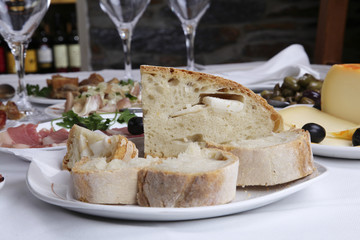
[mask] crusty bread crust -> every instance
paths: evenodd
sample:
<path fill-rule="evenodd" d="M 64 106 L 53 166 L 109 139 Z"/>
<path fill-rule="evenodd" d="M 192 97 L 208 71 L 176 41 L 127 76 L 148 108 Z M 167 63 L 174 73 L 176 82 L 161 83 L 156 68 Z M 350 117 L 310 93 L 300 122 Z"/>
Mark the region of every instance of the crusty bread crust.
<path fill-rule="evenodd" d="M 195 173 L 190 173 L 184 172 L 180 169 L 175 171 L 160 169 L 155 165 L 150 166 L 139 171 L 138 178 L 138 191 L 137 196 L 139 205 L 149 207 L 190 207 L 207 206 L 223 204 L 230 202 L 235 198 L 236 190 L 236 183 L 238 164 L 238 159 L 233 155 L 219 150 L 218 154 L 222 154 L 223 158 L 218 161 L 227 161 L 226 165 L 211 171 L 199 171 Z M 196 158 L 193 162 L 196 163 Z"/>
<path fill-rule="evenodd" d="M 165 67 L 147 66 L 141 66 L 142 84 L 142 97 L 144 117 L 145 147 L 145 155 L 164 157 L 175 156 L 184 150 L 189 142 L 195 142 L 200 139 L 215 142 L 219 144 L 244 139 L 262 137 L 283 130 L 283 122 L 281 116 L 261 97 L 239 83 L 209 74 Z M 244 106 L 242 111 L 238 112 L 225 111 L 221 112 L 210 107 L 204 107 L 202 100 L 205 95 L 221 99 L 233 100 L 243 102 Z M 192 112 L 176 114 L 190 107 Z M 195 110 L 194 106 L 199 108 Z"/>
<path fill-rule="evenodd" d="M 244 141 L 235 145 L 220 145 L 212 143 L 207 143 L 207 147 L 212 147 L 227 151 L 228 151 L 239 157 L 239 168 L 237 182 L 237 186 L 270 186 L 284 183 L 299 179 L 309 175 L 315 170 L 310 142 L 310 136 L 308 132 L 301 129 L 291 129 L 293 130 L 283 132 L 267 138 L 254 140 L 250 146 Z M 260 141 L 267 141 L 266 145 L 260 143 Z M 283 139 L 283 141 L 279 141 L 278 139 Z"/>
<path fill-rule="evenodd" d="M 72 170 L 72 178 L 74 189 L 74 197 L 78 200 L 91 203 L 106 204 L 136 204 L 137 182 L 137 178 L 139 169 L 134 167 L 127 167 L 114 170 L 82 170 L 80 166 L 89 160 L 86 156 L 82 160 L 76 163 Z"/>

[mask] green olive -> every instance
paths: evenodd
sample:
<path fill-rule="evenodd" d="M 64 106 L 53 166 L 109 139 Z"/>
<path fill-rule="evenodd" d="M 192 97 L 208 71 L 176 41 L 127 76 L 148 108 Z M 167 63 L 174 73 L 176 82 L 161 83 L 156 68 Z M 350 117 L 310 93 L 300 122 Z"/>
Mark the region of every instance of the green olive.
<path fill-rule="evenodd" d="M 285 76 L 283 84 L 283 88 L 288 88 L 292 90 L 296 91 L 300 90 L 300 85 L 296 82 L 299 81 L 295 78 L 290 76 L 286 77 Z"/>
<path fill-rule="evenodd" d="M 311 81 L 307 87 L 308 90 L 321 90 L 322 86 L 322 81 L 316 80 L 315 81 Z"/>
<path fill-rule="evenodd" d="M 303 76 L 299 78 L 298 83 L 301 87 L 306 88 L 309 84 L 312 81 L 316 81 L 317 79 L 313 76 L 310 74 L 304 74 Z"/>
<path fill-rule="evenodd" d="M 314 104 L 315 103 L 314 100 L 311 99 L 306 97 L 302 97 L 299 102 L 301 104 Z"/>
<path fill-rule="evenodd" d="M 263 98 L 268 99 L 273 95 L 273 91 L 267 90 L 263 90 L 260 94 Z"/>
<path fill-rule="evenodd" d="M 271 98 L 273 100 L 284 102 L 286 101 L 284 97 L 280 96 L 276 96 Z"/>
<path fill-rule="evenodd" d="M 296 92 L 294 96 L 294 101 L 298 102 L 299 100 L 300 102 L 300 98 L 301 99 L 303 94 L 301 93 L 303 92 Z"/>
<path fill-rule="evenodd" d="M 276 84 L 273 90 L 273 92 L 272 97 L 281 96 L 281 92 L 280 85 L 278 84 Z"/>
<path fill-rule="evenodd" d="M 282 96 L 286 98 L 287 97 L 289 97 L 294 95 L 294 91 L 293 90 L 288 88 L 283 88 L 281 92 Z"/>

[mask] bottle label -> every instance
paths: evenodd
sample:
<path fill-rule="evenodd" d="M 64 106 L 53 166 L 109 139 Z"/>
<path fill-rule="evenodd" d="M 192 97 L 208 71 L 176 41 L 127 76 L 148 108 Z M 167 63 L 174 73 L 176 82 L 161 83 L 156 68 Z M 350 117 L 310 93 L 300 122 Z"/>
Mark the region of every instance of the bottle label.
<path fill-rule="evenodd" d="M 68 56 L 67 47 L 65 44 L 62 44 L 58 45 L 54 45 L 54 60 L 55 68 L 67 68 L 69 64 L 68 63 Z"/>
<path fill-rule="evenodd" d="M 37 50 L 38 62 L 41 63 L 49 63 L 53 62 L 53 60 L 52 49 L 46 46 L 47 45 L 43 45 Z"/>
<path fill-rule="evenodd" d="M 81 60 L 80 45 L 78 44 L 70 44 L 68 49 L 69 51 L 69 57 L 70 63 L 69 61 L 70 67 L 80 68 L 81 66 Z"/>

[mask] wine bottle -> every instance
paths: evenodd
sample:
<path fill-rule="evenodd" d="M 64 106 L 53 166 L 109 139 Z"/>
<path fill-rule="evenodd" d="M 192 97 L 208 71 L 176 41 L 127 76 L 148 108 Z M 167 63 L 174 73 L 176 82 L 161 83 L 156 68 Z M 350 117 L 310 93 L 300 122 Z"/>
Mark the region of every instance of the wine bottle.
<path fill-rule="evenodd" d="M 69 66 L 69 70 L 73 72 L 78 71 L 80 71 L 81 65 L 81 54 L 80 50 L 79 37 L 77 29 L 76 15 L 73 11 L 71 14 L 71 22 L 70 27 L 71 25 L 71 30 L 68 39 L 68 46 Z"/>
<path fill-rule="evenodd" d="M 55 33 L 53 41 L 54 42 L 53 46 L 54 60 L 55 71 L 58 72 L 67 72 L 68 70 L 69 65 L 68 60 L 68 52 L 67 48 L 66 35 L 64 30 L 64 26 L 62 25 L 61 16 L 58 12 L 55 15 L 55 23 L 54 25 L 55 29 Z"/>
<path fill-rule="evenodd" d="M 36 38 L 34 37 L 32 38 L 31 38 L 27 48 L 26 53 L 24 65 L 25 71 L 27 73 L 36 73 L 38 70 L 37 60 L 36 45 Z"/>
<path fill-rule="evenodd" d="M 0 36 L 0 74 L 6 73 L 6 44 L 4 39 Z"/>
<path fill-rule="evenodd" d="M 37 50 L 38 64 L 38 68 L 40 73 L 49 73 L 54 72 L 53 67 L 53 55 L 51 41 L 49 34 L 49 25 L 45 24 L 40 26 L 39 31 L 39 44 Z"/>
<path fill-rule="evenodd" d="M 7 73 L 11 74 L 16 73 L 15 62 L 14 56 L 11 51 L 9 47 L 7 47 L 6 50 L 6 59 L 7 69 Z"/>

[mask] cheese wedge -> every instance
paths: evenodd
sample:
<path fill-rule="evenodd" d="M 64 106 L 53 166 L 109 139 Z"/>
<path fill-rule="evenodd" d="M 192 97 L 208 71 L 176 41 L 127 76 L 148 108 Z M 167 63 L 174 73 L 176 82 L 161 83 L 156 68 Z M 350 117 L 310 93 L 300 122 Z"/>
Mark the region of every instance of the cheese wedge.
<path fill-rule="evenodd" d="M 322 87 L 321 96 L 321 107 L 323 112 L 327 113 L 339 118 L 355 123 L 360 124 L 360 64 L 342 64 L 340 65 L 333 65 L 329 71 L 325 79 Z"/>
<path fill-rule="evenodd" d="M 352 146 L 351 139 L 346 140 L 335 136 L 330 133 L 335 133 L 358 128 L 360 127 L 360 125 L 358 124 L 335 117 L 314 108 L 306 106 L 293 106 L 278 111 L 283 118 L 285 129 L 296 128 L 301 128 L 307 123 L 316 123 L 320 125 L 325 128 L 326 132 L 326 138 L 319 144 L 328 145 Z"/>

